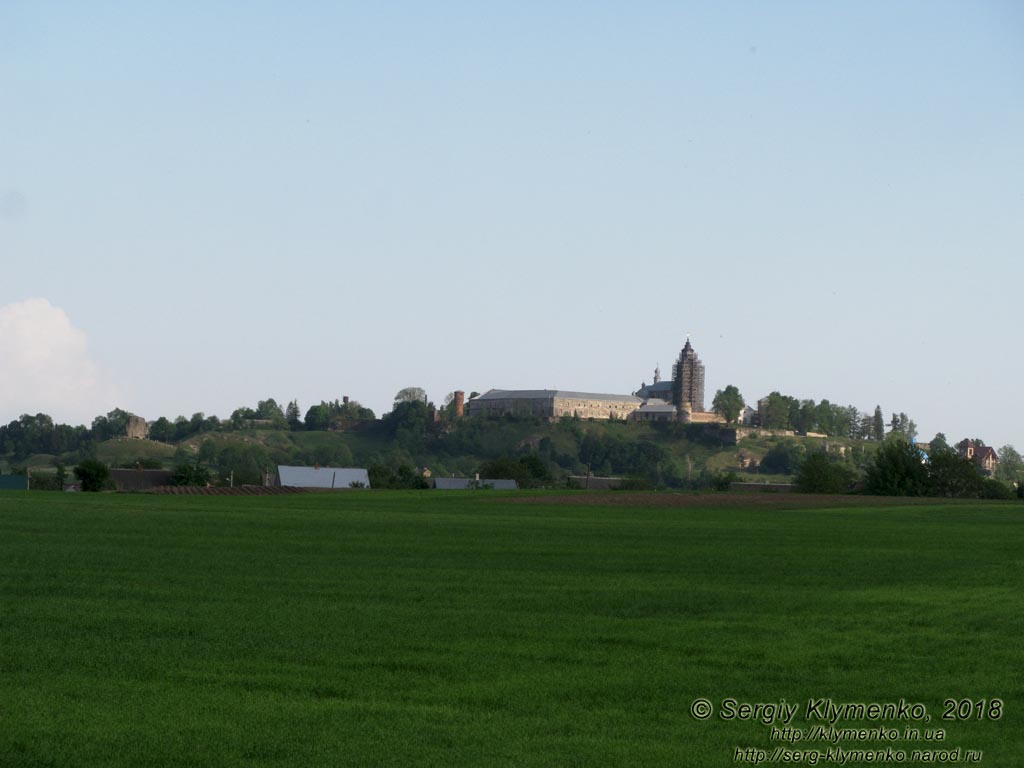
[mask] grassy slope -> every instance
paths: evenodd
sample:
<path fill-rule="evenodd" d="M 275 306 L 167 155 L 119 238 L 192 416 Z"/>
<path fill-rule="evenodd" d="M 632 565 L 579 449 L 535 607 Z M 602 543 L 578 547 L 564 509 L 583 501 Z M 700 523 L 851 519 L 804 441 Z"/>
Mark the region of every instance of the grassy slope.
<path fill-rule="evenodd" d="M 844 701 L 907 699 L 925 702 L 937 720 L 946 696 L 1002 697 L 1008 702 L 1002 722 L 951 724 L 947 744 L 984 749 L 986 765 L 1014 765 L 1021 753 L 1024 539 L 1019 506 L 992 504 L 820 510 L 622 508 L 502 504 L 494 494 L 371 493 L 236 499 L 0 493 L 0 766 L 327 765 L 732 765 L 736 745 L 769 746 L 767 727 L 751 723 L 695 722 L 687 712 L 693 697 L 802 701 L 817 695 Z"/>
<path fill-rule="evenodd" d="M 518 455 L 522 446 L 533 444 L 545 437 L 550 438 L 556 452 L 574 454 L 576 450 L 573 436 L 559 425 L 499 420 L 488 424 L 481 452 L 452 455 L 427 452 L 412 456 L 405 455 L 392 440 L 371 430 L 344 432 L 296 432 L 256 429 L 202 433 L 186 440 L 181 444 L 194 453 L 205 440 L 212 440 L 219 450 L 234 443 L 258 443 L 281 456 L 307 453 L 318 447 L 344 445 L 351 451 L 353 465 L 362 466 L 378 463 L 391 464 L 396 460 L 430 468 L 441 474 L 469 475 L 478 470 L 482 462 L 492 458 Z M 771 476 L 739 469 L 737 459 L 739 450 L 761 458 L 777 438 L 763 437 L 746 438 L 739 446 L 716 446 L 674 437 L 647 424 L 598 421 L 580 421 L 575 426 L 580 430 L 604 436 L 613 436 L 625 441 L 650 440 L 662 446 L 674 460 L 682 477 L 698 476 L 703 468 L 721 472 L 735 471 L 745 480 L 774 482 L 791 480 L 790 476 Z M 176 446 L 157 442 L 117 438 L 97 445 L 97 458 L 113 466 L 128 465 L 140 458 L 157 459 L 167 468 L 173 467 Z M 52 473 L 55 457 L 39 454 L 24 462 L 36 469 Z M 794 438 L 805 443 L 808 450 L 815 450 L 821 442 L 814 439 Z M 873 444 L 830 440 L 872 450 Z M 70 467 L 77 463 L 74 454 L 61 458 Z M 9 471 L 8 461 L 0 461 L 0 469 Z M 584 471 L 582 463 L 575 471 Z"/>

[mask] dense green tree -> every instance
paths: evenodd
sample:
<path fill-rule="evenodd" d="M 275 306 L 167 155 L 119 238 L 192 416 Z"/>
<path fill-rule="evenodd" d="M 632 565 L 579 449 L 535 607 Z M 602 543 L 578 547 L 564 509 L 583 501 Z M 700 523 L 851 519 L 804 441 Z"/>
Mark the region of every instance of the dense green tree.
<path fill-rule="evenodd" d="M 973 462 L 962 457 L 954 450 L 940 444 L 932 444 L 927 464 L 928 482 L 927 495 L 955 498 L 976 498 L 980 492 L 982 487 L 982 478 Z"/>
<path fill-rule="evenodd" d="M 303 424 L 300 409 L 297 400 L 293 400 L 288 403 L 285 413 L 285 417 L 291 430 L 296 431 L 302 429 Z"/>
<path fill-rule="evenodd" d="M 1016 482 L 1024 478 L 1024 459 L 1018 451 L 1011 445 L 1007 444 L 998 449 L 997 454 L 999 462 L 996 469 L 996 478 L 1008 482 Z"/>
<path fill-rule="evenodd" d="M 425 390 L 419 387 L 405 387 L 397 392 L 394 399 L 394 403 L 396 406 L 403 403 L 416 402 L 421 402 L 426 403 L 426 394 Z"/>
<path fill-rule="evenodd" d="M 277 428 L 284 428 L 287 424 L 287 420 L 284 411 L 274 398 L 269 398 L 258 402 L 256 410 L 257 415 L 256 418 L 260 420 L 272 422 L 273 426 Z"/>
<path fill-rule="evenodd" d="M 115 408 L 104 416 L 97 416 L 92 423 L 92 430 L 94 438 L 98 443 L 116 437 L 124 436 L 126 434 L 127 426 L 131 414 L 119 408 Z"/>
<path fill-rule="evenodd" d="M 736 386 L 732 385 L 728 385 L 722 390 L 718 390 L 715 395 L 713 400 L 712 407 L 713 411 L 725 418 L 728 423 L 735 423 L 745 407 L 744 399 Z"/>
<path fill-rule="evenodd" d="M 505 457 L 495 459 L 482 463 L 477 472 L 482 479 L 514 479 L 521 488 L 538 487 L 549 483 L 553 480 L 542 459 L 536 454 L 531 453 L 516 459 Z"/>
<path fill-rule="evenodd" d="M 386 465 L 377 463 L 370 466 L 368 472 L 371 488 L 380 489 L 424 489 L 429 488 L 429 482 L 415 471 L 413 466 L 406 464 L 401 464 L 393 469 Z"/>
<path fill-rule="evenodd" d="M 307 465 L 316 464 L 322 466 L 347 467 L 353 464 L 353 456 L 348 444 L 338 441 L 330 443 L 322 443 L 301 454 L 299 458 Z"/>
<path fill-rule="evenodd" d="M 924 463 L 921 452 L 901 434 L 896 433 L 885 439 L 876 453 L 872 464 L 868 466 L 865 481 L 865 490 L 870 494 L 893 496 L 918 496 L 926 494 L 929 486 L 928 471 Z"/>
<path fill-rule="evenodd" d="M 200 445 L 196 457 L 198 461 L 208 465 L 216 463 L 217 454 L 217 445 L 215 441 L 210 439 L 204 439 Z"/>
<path fill-rule="evenodd" d="M 82 491 L 91 492 L 98 492 L 104 489 L 110 477 L 109 469 L 106 464 L 93 459 L 85 459 L 74 468 L 74 473 L 80 484 Z"/>
<path fill-rule="evenodd" d="M 176 432 L 173 424 L 165 417 L 161 416 L 151 425 L 149 434 L 150 439 L 162 442 L 170 442 L 174 440 Z"/>
<path fill-rule="evenodd" d="M 197 412 L 193 414 L 189 420 L 189 436 L 194 435 L 206 430 L 208 426 L 204 412 Z"/>
<path fill-rule="evenodd" d="M 321 404 L 312 407 L 307 411 L 304 421 L 306 429 L 311 430 L 326 430 L 330 427 L 331 415 L 330 406 L 326 403 L 322 402 Z"/>
<path fill-rule="evenodd" d="M 515 480 L 520 487 L 527 487 L 530 482 L 530 472 L 522 463 L 511 458 L 506 457 L 484 462 L 477 471 L 481 479 L 508 479 Z"/>
<path fill-rule="evenodd" d="M 771 447 L 760 463 L 760 470 L 769 474 L 793 474 L 804 458 L 804 447 L 795 440 L 784 440 Z"/>
<path fill-rule="evenodd" d="M 185 462 L 176 466 L 171 478 L 171 484 L 177 486 L 184 486 L 205 487 L 210 483 L 211 475 L 208 469 L 197 462 Z"/>
<path fill-rule="evenodd" d="M 801 463 L 797 470 L 794 482 L 798 491 L 808 493 L 843 493 L 848 491 L 853 480 L 853 472 L 851 468 L 821 452 L 816 452 L 807 456 Z"/>
<path fill-rule="evenodd" d="M 781 395 L 778 391 L 773 391 L 766 398 L 767 402 L 764 411 L 764 422 L 762 426 L 768 429 L 787 429 L 790 425 L 790 415 L 792 399 Z"/>
<path fill-rule="evenodd" d="M 871 438 L 877 441 L 883 441 L 885 438 L 885 427 L 883 415 L 880 406 L 876 405 L 872 421 L 872 425 Z"/>
<path fill-rule="evenodd" d="M 1008 485 L 998 480 L 991 478 L 983 478 L 981 484 L 981 488 L 979 492 L 979 497 L 984 499 L 1011 500 L 1014 496 L 1014 490 Z"/>
<path fill-rule="evenodd" d="M 216 460 L 217 469 L 222 479 L 227 480 L 233 475 L 234 485 L 262 485 L 264 472 L 272 470 L 274 465 L 267 450 L 263 445 L 250 443 L 231 443 L 220 450 Z"/>

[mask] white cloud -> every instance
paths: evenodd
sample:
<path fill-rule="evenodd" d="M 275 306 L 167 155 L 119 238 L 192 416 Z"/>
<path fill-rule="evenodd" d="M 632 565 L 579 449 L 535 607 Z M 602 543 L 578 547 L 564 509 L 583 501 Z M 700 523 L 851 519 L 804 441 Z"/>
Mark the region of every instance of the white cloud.
<path fill-rule="evenodd" d="M 56 420 L 89 423 L 93 417 L 109 410 L 116 399 L 114 389 L 101 369 L 89 355 L 87 333 L 75 327 L 65 312 L 44 299 L 31 299 L 0 307 L 0 421 L 6 423 L 24 413 L 48 413 Z"/>

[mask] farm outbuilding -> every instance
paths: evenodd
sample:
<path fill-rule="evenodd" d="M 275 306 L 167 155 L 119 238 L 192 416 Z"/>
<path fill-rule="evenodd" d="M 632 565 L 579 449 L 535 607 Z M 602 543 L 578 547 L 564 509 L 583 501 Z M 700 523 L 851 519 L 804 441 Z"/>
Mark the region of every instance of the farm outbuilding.
<path fill-rule="evenodd" d="M 361 468 L 305 467 L 280 465 L 277 469 L 277 473 L 274 485 L 281 486 L 314 489 L 331 489 L 370 488 L 370 483 L 367 469 Z"/>

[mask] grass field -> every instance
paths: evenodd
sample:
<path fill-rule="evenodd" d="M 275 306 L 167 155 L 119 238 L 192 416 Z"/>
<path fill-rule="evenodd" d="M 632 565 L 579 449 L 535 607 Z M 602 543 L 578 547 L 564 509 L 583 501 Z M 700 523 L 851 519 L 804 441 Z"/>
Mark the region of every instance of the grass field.
<path fill-rule="evenodd" d="M 804 749 L 829 745 L 773 741 L 763 722 L 721 720 L 722 700 L 800 703 L 794 726 L 805 727 L 806 700 L 825 696 L 844 702 L 923 702 L 932 722 L 839 720 L 837 727 L 945 728 L 945 742 L 843 742 L 844 750 L 891 746 L 910 749 L 983 749 L 982 766 L 1024 766 L 1024 505 L 995 503 L 917 504 L 804 501 L 670 496 L 540 497 L 516 504 L 495 493 L 354 493 L 244 499 L 27 493 L 0 493 L 0 766 L 313 766 L 328 765 L 621 766 L 736 766 L 736 747 Z M 1001 719 L 941 722 L 944 699 L 1003 699 Z M 706 723 L 693 718 L 690 707 L 701 696 L 717 710 Z"/>

